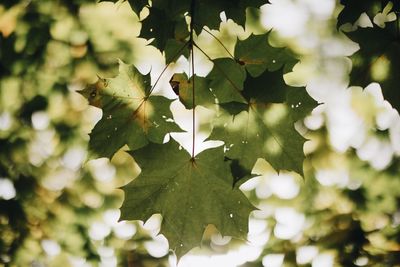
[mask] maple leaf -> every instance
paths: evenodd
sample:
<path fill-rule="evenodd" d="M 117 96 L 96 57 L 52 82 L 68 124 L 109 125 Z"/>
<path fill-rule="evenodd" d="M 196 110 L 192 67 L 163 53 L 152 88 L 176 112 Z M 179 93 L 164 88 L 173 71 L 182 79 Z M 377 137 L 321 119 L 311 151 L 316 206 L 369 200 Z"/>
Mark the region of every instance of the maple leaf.
<path fill-rule="evenodd" d="M 154 0 L 149 10 L 149 15 L 142 20 L 142 30 L 139 36 L 148 39 L 153 39 L 151 43 L 161 51 L 172 50 L 176 49 L 176 43 L 168 40 L 176 40 L 182 43 L 189 35 L 188 26 L 185 19 L 186 15 L 193 16 L 193 29 L 198 35 L 205 26 L 214 29 L 218 29 L 221 22 L 220 14 L 224 11 L 227 17 L 232 19 L 240 25 L 244 26 L 246 18 L 246 7 L 259 7 L 268 1 L 262 0 L 228 0 L 218 1 L 210 0 L 194 1 L 188 0 L 184 1 L 168 0 Z M 139 3 L 137 10 L 145 4 Z M 170 57 L 168 51 L 167 62 Z M 191 7 L 194 2 L 193 10 Z M 192 11 L 195 14 L 190 14 Z"/>
<path fill-rule="evenodd" d="M 219 58 L 214 60 L 213 59 L 214 66 L 212 70 L 208 75 L 207 78 L 210 79 L 210 86 L 214 95 L 215 95 L 219 102 L 219 103 L 238 102 L 247 103 L 241 92 L 243 89 L 243 83 L 246 77 L 245 69 L 241 66 L 234 60 L 230 58 Z"/>
<path fill-rule="evenodd" d="M 151 84 L 150 83 L 150 74 L 143 75 L 132 65 L 127 65 L 120 61 L 119 64 L 119 73 L 117 77 L 109 79 L 99 79 L 96 83 L 91 85 L 79 92 L 89 100 L 89 104 L 102 109 L 103 113 L 102 119 L 96 124 L 90 135 L 89 148 L 99 156 L 111 158 L 118 149 L 127 144 L 132 151 L 148 144 L 149 142 L 162 143 L 165 135 L 171 132 L 179 132 L 183 130 L 172 121 L 173 116 L 169 108 L 172 101 L 162 96 L 154 96 L 150 95 Z"/>
<path fill-rule="evenodd" d="M 219 147 L 206 150 L 197 155 L 194 159 L 183 149 L 179 149 L 179 145 L 176 141 L 172 140 L 163 145 L 151 144 L 143 148 L 130 153 L 141 168 L 141 174 L 130 183 L 123 187 L 125 194 L 125 199 L 121 209 L 121 220 L 140 220 L 145 221 L 154 214 L 158 213 L 163 216 L 160 232 L 169 240 L 170 248 L 175 251 L 178 258 L 194 247 L 200 245 L 204 230 L 210 224 L 214 224 L 223 236 L 227 235 L 245 239 L 248 229 L 248 214 L 255 209 L 242 192 L 237 188 L 232 187 L 233 179 L 230 173 L 229 164 L 225 162 L 223 148 Z"/>
<path fill-rule="evenodd" d="M 320 104 L 312 98 L 307 92 L 304 87 L 290 87 L 287 89 L 286 100 L 286 105 L 291 108 L 290 112 L 291 116 L 294 121 L 302 120 L 311 113 L 313 109 L 317 107 Z"/>
<path fill-rule="evenodd" d="M 179 5 L 174 7 L 174 3 L 170 3 L 170 1 L 153 1 L 153 5 L 149 9 L 149 15 L 141 21 L 142 25 L 140 37 L 147 39 L 152 39 L 151 44 L 158 48 L 161 51 L 165 51 L 166 57 L 166 62 L 168 63 L 176 59 L 179 55 L 183 55 L 187 56 L 189 53 L 189 49 L 181 50 L 185 45 L 186 40 L 189 36 L 188 26 L 185 19 L 185 10 L 189 7 Z"/>
<path fill-rule="evenodd" d="M 303 151 L 303 146 L 306 139 L 299 134 L 294 127 L 294 121 L 289 107 L 285 104 L 266 104 L 253 102 L 240 112 L 233 116 L 227 112 L 223 111 L 215 123 L 211 134 L 208 140 L 221 140 L 225 142 L 226 151 L 226 155 L 229 159 L 238 160 L 239 166 L 249 174 L 258 158 L 262 158 L 269 162 L 276 171 L 282 170 L 295 171 L 303 176 L 303 162 L 305 158 Z"/>
<path fill-rule="evenodd" d="M 132 9 L 137 15 L 139 18 L 139 14 L 140 12 L 144 7 L 148 5 L 148 0 L 123 0 L 125 1 L 123 2 L 128 1 Z M 115 3 L 121 1 L 119 0 L 99 0 L 99 2 L 111 2 Z"/>
<path fill-rule="evenodd" d="M 390 102 L 394 108 L 400 111 L 400 93 L 399 89 L 400 79 L 399 72 L 400 74 L 400 45 L 397 25 L 397 21 L 385 23 L 385 28 L 381 28 L 375 25 L 371 28 L 360 28 L 354 32 L 346 33 L 351 40 L 357 42 L 360 46 L 360 50 L 351 56 L 353 67 L 350 76 L 350 84 L 364 87 L 373 82 L 377 82 L 381 84 L 383 94 L 386 100 Z"/>
<path fill-rule="evenodd" d="M 267 71 L 265 70 L 274 71 L 283 68 L 285 73 L 291 71 L 293 67 L 298 61 L 292 53 L 287 49 L 274 47 L 270 45 L 268 40 L 270 32 L 259 35 L 250 35 L 247 39 L 238 41 L 235 47 L 234 56 L 237 61 L 243 66 L 252 77 L 256 77 Z"/>
<path fill-rule="evenodd" d="M 175 21 L 169 17 L 167 13 L 163 10 L 153 7 L 149 8 L 149 14 L 142 22 L 142 26 L 139 37 L 147 39 L 153 39 L 151 44 L 158 48 L 159 50 L 163 51 L 166 45 L 167 40 L 174 37 L 175 27 Z"/>
<path fill-rule="evenodd" d="M 365 0 L 361 1 L 353 0 L 340 0 L 340 4 L 344 5 L 344 7 L 338 16 L 338 26 L 342 25 L 346 23 L 352 23 L 356 22 L 362 13 L 366 12 L 370 16 L 377 13 L 381 8 L 382 10 L 382 3 L 386 1 L 378 0 Z"/>
<path fill-rule="evenodd" d="M 178 92 L 179 98 L 183 105 L 188 109 L 193 109 L 193 79 L 191 76 L 190 80 L 184 72 L 180 74 L 175 74 L 172 78 L 170 82 L 178 86 Z M 209 88 L 209 80 L 205 78 L 194 75 L 195 85 L 195 105 L 201 105 L 205 106 L 214 104 L 214 97 L 212 93 Z"/>
<path fill-rule="evenodd" d="M 269 36 L 269 32 L 261 35 L 252 35 L 245 40 L 239 40 L 235 46 L 234 59 L 230 58 L 220 58 L 213 60 L 214 66 L 212 70 L 207 77 L 211 80 L 210 85 L 219 103 L 226 104 L 224 103 L 235 102 L 248 103 L 249 95 L 256 94 L 263 95 L 264 102 L 269 102 L 280 103 L 285 101 L 286 97 L 286 88 L 288 87 L 283 80 L 283 74 L 291 70 L 298 61 L 290 51 L 284 48 L 276 48 L 271 46 L 268 41 Z M 265 88 L 273 88 L 266 92 Z"/>
<path fill-rule="evenodd" d="M 197 33 L 199 33 L 205 25 L 211 29 L 218 29 L 221 21 L 220 17 L 220 13 L 224 11 L 228 19 L 232 19 L 238 24 L 245 27 L 246 15 L 246 7 L 255 7 L 257 8 L 268 2 L 264 0 L 222 0 L 218 1 L 212 0 L 203 0 L 201 1 L 196 1 L 195 5 L 194 18 L 195 23 L 194 28 Z"/>

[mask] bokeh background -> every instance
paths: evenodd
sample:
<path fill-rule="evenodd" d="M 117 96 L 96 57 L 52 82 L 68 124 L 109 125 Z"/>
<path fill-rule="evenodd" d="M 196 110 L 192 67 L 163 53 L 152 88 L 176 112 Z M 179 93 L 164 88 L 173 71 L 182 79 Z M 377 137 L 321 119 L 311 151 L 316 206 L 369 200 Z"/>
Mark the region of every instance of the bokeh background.
<path fill-rule="evenodd" d="M 155 214 L 147 223 L 119 221 L 119 211 L 123 198 L 123 192 L 119 188 L 137 176 L 140 170 L 131 157 L 121 150 L 111 159 L 88 160 L 88 134 L 101 116 L 101 111 L 93 107 L 76 91 L 100 77 L 111 77 L 117 75 L 118 59 L 137 66 L 144 74 L 151 70 L 153 83 L 165 66 L 162 54 L 138 36 L 140 31 L 139 19 L 126 3 L 97 2 L 92 0 L 2 0 L 0 4 L 0 266 L 69 266 L 73 267 L 100 266 L 175 266 L 176 258 L 168 248 L 168 241 L 158 234 L 161 217 Z M 302 59 L 284 79 L 288 84 L 305 86 L 308 93 L 321 104 L 303 121 L 297 122 L 296 127 L 309 140 L 303 148 L 307 156 L 304 178 L 289 172 L 276 173 L 267 162 L 259 160 L 253 170 L 256 177 L 242 184 L 241 188 L 259 210 L 252 213 L 247 241 L 223 237 L 211 226 L 206 230 L 202 246 L 193 250 L 181 259 L 178 266 L 268 266 L 306 266 L 319 267 L 342 266 L 400 266 L 400 116 L 382 96 L 380 85 L 374 82 L 365 88 L 349 87 L 350 57 L 359 47 L 336 29 L 336 18 L 342 7 L 335 0 L 270 0 L 271 4 L 262 6 L 260 10 L 249 9 L 246 30 L 224 19 L 219 31 L 211 31 L 232 51 L 237 37 L 243 38 L 252 33 L 262 33 L 272 29 L 270 42 L 276 46 L 288 46 Z M 156 90 L 170 97 L 175 97 L 168 83 L 174 70 L 188 71 L 188 61 L 181 57 L 163 76 Z M 199 107 L 198 151 L 214 144 L 202 143 L 211 130 L 207 124 L 212 112 Z M 224 50 L 212 36 L 202 32 L 196 41 L 213 57 L 224 56 Z M 176 100 L 172 105 L 176 121 L 185 128 L 192 118 Z M 207 73 L 212 66 L 199 52 L 196 63 L 199 73 Z M 369 18 L 363 15 L 356 24 L 360 27 L 369 27 Z M 185 134 L 175 134 L 174 138 L 187 147 Z M 392 13 L 388 12 L 378 17 L 391 19 Z"/>

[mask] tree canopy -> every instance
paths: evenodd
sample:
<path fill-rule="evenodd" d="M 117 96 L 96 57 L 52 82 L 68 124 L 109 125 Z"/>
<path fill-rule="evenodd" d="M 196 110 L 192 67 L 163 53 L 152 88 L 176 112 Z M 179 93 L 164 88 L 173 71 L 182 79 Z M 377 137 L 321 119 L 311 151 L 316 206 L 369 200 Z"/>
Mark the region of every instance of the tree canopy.
<path fill-rule="evenodd" d="M 190 255 L 203 252 L 215 254 L 243 249 L 247 240 L 255 256 L 236 260 L 232 265 L 255 266 L 299 266 L 395 266 L 399 263 L 399 181 L 400 130 L 398 76 L 400 4 L 395 1 L 360 1 L 352 0 L 314 4 L 304 1 L 193 0 L 181 1 L 137 0 L 121 1 L 26 1 L 4 1 L 0 6 L 0 220 L 0 264 L 7 266 L 56 266 L 67 262 L 71 266 L 82 264 L 106 266 L 149 266 L 170 264 L 175 255 L 184 267 Z"/>

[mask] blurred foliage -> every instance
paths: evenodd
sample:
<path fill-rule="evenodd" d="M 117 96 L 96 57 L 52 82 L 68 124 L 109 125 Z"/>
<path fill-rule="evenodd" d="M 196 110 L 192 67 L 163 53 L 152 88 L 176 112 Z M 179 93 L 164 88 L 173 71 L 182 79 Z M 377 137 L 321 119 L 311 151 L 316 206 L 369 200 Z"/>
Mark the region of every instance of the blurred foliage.
<path fill-rule="evenodd" d="M 155 256 L 148 245 L 155 240 L 154 226 L 143 227 L 140 223 L 117 222 L 119 215 L 117 210 L 122 201 L 122 192 L 114 189 L 125 184 L 140 171 L 133 160 L 119 151 L 110 162 L 102 160 L 86 162 L 88 135 L 99 115 L 96 110 L 88 108 L 84 99 L 74 91 L 95 80 L 96 74 L 112 76 L 117 72 L 117 58 L 129 63 L 138 62 L 144 41 L 136 39 L 140 28 L 138 19 L 126 4 L 101 3 L 96 5 L 94 0 L 26 0 L 17 1 L 3 0 L 0 5 L 0 182 L 0 266 L 166 266 L 167 252 Z M 259 209 L 251 219 L 254 223 L 263 225 L 257 234 L 262 250 L 257 257 L 243 266 L 265 266 L 269 255 L 284 255 L 284 266 L 312 266 L 318 257 L 331 256 L 335 266 L 400 266 L 400 199 L 399 160 L 395 158 L 385 170 L 375 170 L 368 162 L 359 160 L 355 150 L 342 154 L 333 150 L 328 138 L 328 127 L 322 127 L 317 130 L 307 132 L 306 137 L 312 141 L 306 143 L 309 158 L 306 164 L 306 177 L 304 181 L 298 176 L 291 177 L 301 192 L 294 198 L 283 199 L 275 194 L 262 192 L 263 186 L 269 188 L 276 174 L 268 164 L 262 163 L 253 171 L 261 175 L 256 186 L 245 191 Z M 216 230 L 211 227 L 205 232 L 202 250 L 194 250 L 194 254 L 225 254 L 243 245 L 243 241 L 218 239 Z M 355 97 L 353 105 L 367 122 L 374 121 L 380 107 L 374 106 L 372 101 L 365 107 L 366 99 Z M 297 232 L 291 237 L 281 237 L 277 229 L 285 226 L 279 216 L 282 211 L 291 214 Z M 369 135 L 386 142 L 390 135 L 371 122 Z M 11 181 L 15 190 L 15 197 L 5 197 L 5 180 Z M 349 177 L 346 182 L 334 182 L 342 176 Z M 298 259 L 307 250 L 309 259 Z M 331 180 L 323 180 L 323 173 L 328 173 Z M 230 35 L 224 33 L 219 37 L 229 39 Z"/>
<path fill-rule="evenodd" d="M 117 57 L 132 62 L 132 49 L 135 45 L 135 38 L 138 25 L 137 19 L 128 8 L 118 9 L 112 5 L 95 5 L 95 1 L 77 0 L 71 1 L 1 1 L 0 10 L 0 179 L 13 182 L 16 193 L 13 198 L 0 198 L 0 266 L 74 266 L 78 263 L 97 264 L 101 262 L 114 261 L 126 266 L 128 261 L 146 261 L 149 257 L 142 243 L 149 238 L 149 231 L 138 229 L 134 239 L 128 242 L 136 228 L 135 224 L 118 223 L 118 208 L 122 199 L 122 193 L 115 189 L 127 182 L 137 171 L 136 165 L 122 153 L 114 159 L 112 165 L 107 162 L 95 165 L 85 164 L 88 134 L 98 114 L 88 111 L 86 101 L 74 91 L 95 79 L 97 73 L 110 75 L 116 71 Z M 131 25 L 131 29 L 121 30 L 120 25 Z M 139 252 L 125 256 L 132 248 Z M 125 235 L 119 232 L 125 228 Z M 108 12 L 110 7 L 116 12 Z M 115 166 L 120 166 L 115 174 Z M 1 191 L 7 190 L 4 186 Z"/>

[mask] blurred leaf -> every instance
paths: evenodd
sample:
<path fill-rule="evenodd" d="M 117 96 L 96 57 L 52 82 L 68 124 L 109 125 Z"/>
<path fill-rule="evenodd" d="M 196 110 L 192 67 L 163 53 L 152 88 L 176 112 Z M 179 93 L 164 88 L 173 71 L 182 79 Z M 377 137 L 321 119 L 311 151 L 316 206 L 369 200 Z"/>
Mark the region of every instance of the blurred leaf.
<path fill-rule="evenodd" d="M 383 94 L 385 99 L 389 101 L 393 107 L 400 111 L 400 91 L 398 87 L 400 80 L 399 72 L 400 74 L 400 50 L 399 35 L 397 21 L 387 23 L 383 29 L 375 25 L 371 28 L 360 28 L 353 32 L 347 33 L 351 40 L 357 42 L 360 46 L 360 50 L 355 53 L 351 58 L 353 62 L 353 68 L 349 78 L 352 85 L 358 85 L 364 87 L 373 82 L 377 82 L 381 84 Z"/>

